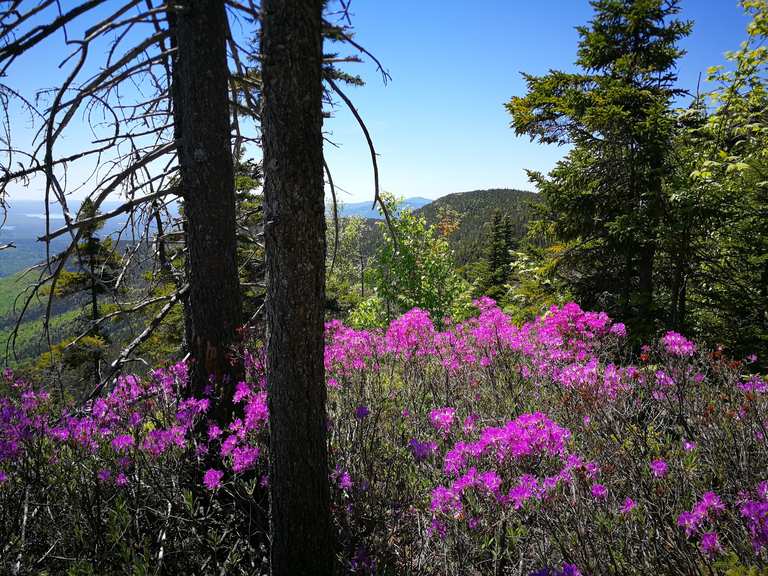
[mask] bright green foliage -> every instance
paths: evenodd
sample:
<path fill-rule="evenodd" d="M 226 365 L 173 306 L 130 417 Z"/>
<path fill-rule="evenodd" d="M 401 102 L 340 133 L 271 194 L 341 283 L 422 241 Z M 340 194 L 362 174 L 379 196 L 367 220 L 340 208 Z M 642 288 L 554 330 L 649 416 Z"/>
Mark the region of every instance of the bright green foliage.
<path fill-rule="evenodd" d="M 472 265 L 485 256 L 489 228 L 495 211 L 499 209 L 507 219 L 514 238 L 519 239 L 525 235 L 531 212 L 531 206 L 539 205 L 539 195 L 526 191 L 511 189 L 484 189 L 450 194 L 441 197 L 415 211 L 426 218 L 427 224 L 440 226 L 443 220 L 442 215 L 451 211 L 458 215 L 458 226 L 449 234 L 440 233 L 446 236 L 454 254 L 454 260 L 459 267 L 465 268 L 464 275 L 471 281 L 476 280 L 477 274 L 471 272 Z"/>
<path fill-rule="evenodd" d="M 382 319 L 387 321 L 408 310 L 417 307 L 428 311 L 434 321 L 439 322 L 445 317 L 464 318 L 471 310 L 470 286 L 456 271 L 448 242 L 435 227 L 427 225 L 424 217 L 416 215 L 409 210 L 397 211 L 394 199 L 388 198 L 389 211 L 395 216 L 392 220 L 392 230 L 387 229 L 383 222 L 385 240 L 374 259 L 368 277 L 375 291 L 375 299 L 370 302 L 364 302 L 355 318 L 370 323 Z"/>
<path fill-rule="evenodd" d="M 366 235 L 370 230 L 362 217 L 346 217 L 338 220 L 338 242 L 336 238 L 337 231 L 336 224 L 331 220 L 327 225 L 326 299 L 327 310 L 336 316 L 343 315 L 359 306 L 370 290 L 366 284 L 365 275 L 370 257 Z"/>
<path fill-rule="evenodd" d="M 531 227 L 519 268 L 513 275 L 511 302 L 532 313 L 564 291 L 586 306 L 604 308 L 630 325 L 634 334 L 643 338 L 663 327 L 694 333 L 714 344 L 725 344 L 734 356 L 750 354 L 768 355 L 768 53 L 768 3 L 764 0 L 749 0 L 741 3 L 752 16 L 747 39 L 738 51 L 728 55 L 729 65 L 712 67 L 709 79 L 717 87 L 682 110 L 672 111 L 673 99 L 681 93 L 675 86 L 674 62 L 682 54 L 675 43 L 689 31 L 690 24 L 674 20 L 678 3 L 655 0 L 606 0 L 592 3 L 597 12 L 589 27 L 582 27 L 578 62 L 584 74 L 554 72 L 542 77 L 526 76 L 530 93 L 508 103 L 516 131 L 544 143 L 573 144 L 573 150 L 547 175 L 531 173 L 545 201 Z"/>
<path fill-rule="evenodd" d="M 768 1 L 752 0 L 741 3 L 753 17 L 748 27 L 748 38 L 737 52 L 729 54 L 730 68 L 714 67 L 709 78 L 718 86 L 708 97 L 714 112 L 707 115 L 702 103 L 691 115 L 695 118 L 683 126 L 680 149 L 686 161 L 683 165 L 686 179 L 681 179 L 672 196 L 675 219 L 670 222 L 669 230 L 676 232 L 669 245 L 680 247 L 678 260 L 681 271 L 671 276 L 685 279 L 678 297 L 678 316 L 682 323 L 722 343 L 728 343 L 738 354 L 756 352 L 764 358 L 768 351 L 768 50 L 764 44 L 768 35 Z"/>

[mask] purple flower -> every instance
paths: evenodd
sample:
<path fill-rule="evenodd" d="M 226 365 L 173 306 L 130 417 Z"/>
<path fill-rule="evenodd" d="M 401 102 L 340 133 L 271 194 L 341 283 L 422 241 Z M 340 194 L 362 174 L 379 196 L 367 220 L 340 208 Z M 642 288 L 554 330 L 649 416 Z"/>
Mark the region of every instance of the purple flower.
<path fill-rule="evenodd" d="M 205 487 L 209 490 L 214 490 L 218 488 L 224 475 L 223 471 L 215 469 L 210 469 L 205 472 L 203 479 L 203 483 Z"/>
<path fill-rule="evenodd" d="M 637 507 L 636 503 L 631 497 L 627 497 L 619 511 L 623 514 L 628 514 Z"/>
<path fill-rule="evenodd" d="M 337 482 L 339 487 L 343 490 L 347 491 L 351 489 L 353 485 L 352 481 L 351 476 L 348 471 L 344 470 L 339 476 Z"/>
<path fill-rule="evenodd" d="M 110 470 L 106 469 L 100 469 L 97 474 L 97 477 L 100 482 L 104 483 L 108 482 L 111 478 L 112 474 Z"/>
<path fill-rule="evenodd" d="M 355 413 L 355 418 L 359 420 L 362 420 L 367 417 L 370 413 L 370 411 L 368 407 L 364 405 L 361 405 L 356 408 Z"/>
<path fill-rule="evenodd" d="M 696 347 L 694 343 L 687 339 L 679 333 L 672 331 L 668 331 L 662 339 L 665 349 L 670 355 L 680 357 L 692 357 L 696 351 Z"/>
<path fill-rule="evenodd" d="M 409 447 L 417 463 L 425 460 L 434 454 L 437 450 L 437 444 L 431 441 L 421 442 L 414 438 L 409 441 Z"/>
<path fill-rule="evenodd" d="M 111 444 L 114 449 L 118 452 L 128 451 L 126 450 L 134 445 L 134 440 L 133 436 L 126 434 L 117 436 L 112 440 Z"/>
<path fill-rule="evenodd" d="M 492 494 L 498 494 L 500 488 L 502 483 L 501 479 L 494 470 L 479 473 L 478 478 L 479 485 Z"/>
<path fill-rule="evenodd" d="M 260 450 L 258 446 L 244 446 L 234 448 L 232 455 L 232 468 L 233 472 L 239 473 L 252 468 L 255 464 L 260 454 Z"/>
<path fill-rule="evenodd" d="M 658 478 L 662 478 L 666 476 L 668 472 L 668 466 L 664 459 L 655 459 L 650 464 L 650 468 L 653 475 Z"/>
<path fill-rule="evenodd" d="M 590 490 L 593 497 L 598 500 L 603 500 L 607 498 L 608 492 L 607 488 L 603 485 L 598 483 L 593 483 Z"/>
<path fill-rule="evenodd" d="M 447 529 L 444 523 L 437 518 L 433 518 L 431 522 L 430 528 L 428 530 L 429 535 L 435 534 L 439 539 L 445 539 L 447 535 Z"/>
<path fill-rule="evenodd" d="M 713 531 L 709 532 L 706 532 L 701 535 L 700 547 L 703 553 L 710 557 L 721 551 L 721 546 L 720 546 L 717 532 Z"/>
<path fill-rule="evenodd" d="M 445 435 L 449 434 L 455 417 L 456 409 L 449 407 L 442 407 L 444 408 L 435 409 L 430 412 L 429 419 L 435 429 L 442 434 Z"/>
<path fill-rule="evenodd" d="M 678 526 L 685 529 L 686 536 L 690 536 L 698 531 L 698 528 L 702 520 L 700 516 L 688 511 L 684 511 L 678 515 L 677 522 Z"/>
<path fill-rule="evenodd" d="M 690 452 L 696 449 L 697 447 L 697 443 L 693 441 L 685 440 L 683 442 L 683 447 L 686 452 Z"/>
<path fill-rule="evenodd" d="M 763 500 L 748 500 L 740 507 L 740 513 L 746 523 L 754 550 L 759 553 L 763 547 L 768 546 L 768 505 L 763 496 Z"/>
<path fill-rule="evenodd" d="M 214 423 L 210 423 L 208 430 L 208 435 L 209 439 L 214 440 L 220 437 L 223 433 L 220 427 Z"/>

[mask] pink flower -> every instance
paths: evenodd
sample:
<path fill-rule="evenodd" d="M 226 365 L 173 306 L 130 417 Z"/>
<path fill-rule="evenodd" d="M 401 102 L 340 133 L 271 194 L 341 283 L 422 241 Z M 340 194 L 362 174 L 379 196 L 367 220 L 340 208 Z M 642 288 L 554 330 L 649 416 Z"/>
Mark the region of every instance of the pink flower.
<path fill-rule="evenodd" d="M 700 546 L 702 552 L 708 556 L 712 556 L 721 551 L 721 546 L 720 546 L 717 532 L 713 531 L 703 533 L 701 537 Z"/>
<path fill-rule="evenodd" d="M 608 494 L 608 489 L 603 485 L 598 483 L 592 484 L 590 491 L 593 497 L 598 500 L 603 500 L 607 498 Z"/>
<path fill-rule="evenodd" d="M 666 462 L 662 459 L 655 459 L 650 464 L 650 468 L 653 475 L 658 478 L 662 478 L 666 476 L 668 472 L 668 466 Z"/>
<path fill-rule="evenodd" d="M 619 511 L 623 514 L 628 514 L 637 507 L 636 503 L 631 497 L 627 497 Z"/>
<path fill-rule="evenodd" d="M 215 469 L 210 469 L 205 472 L 203 479 L 203 483 L 205 487 L 209 490 L 214 490 L 218 488 L 224 475 L 223 471 Z"/>
<path fill-rule="evenodd" d="M 696 351 L 696 347 L 694 343 L 687 339 L 679 333 L 672 331 L 668 331 L 662 339 L 665 349 L 670 355 L 680 357 L 692 357 Z"/>
<path fill-rule="evenodd" d="M 449 407 L 445 407 L 443 408 L 435 409 L 430 412 L 429 419 L 435 429 L 442 434 L 445 435 L 449 434 L 455 417 L 456 409 Z"/>

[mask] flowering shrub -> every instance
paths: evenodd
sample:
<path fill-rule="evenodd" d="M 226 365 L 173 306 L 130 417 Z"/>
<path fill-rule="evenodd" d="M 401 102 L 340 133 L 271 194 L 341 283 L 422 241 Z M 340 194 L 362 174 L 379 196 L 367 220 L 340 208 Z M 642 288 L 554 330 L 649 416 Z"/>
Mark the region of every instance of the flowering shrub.
<path fill-rule="evenodd" d="M 328 433 L 333 512 L 342 566 L 350 573 L 486 574 L 684 574 L 762 571 L 768 567 L 768 384 L 762 376 L 748 373 L 751 363 L 727 360 L 719 350 L 710 354 L 682 336 L 671 332 L 645 348 L 634 363 L 625 343 L 626 329 L 603 313 L 585 312 L 573 303 L 554 309 L 532 322 L 517 326 L 489 299 L 478 300 L 477 316 L 436 329 L 429 315 L 416 308 L 393 322 L 386 331 L 355 330 L 333 320 L 327 326 Z M 236 416 L 225 424 L 207 417 L 214 397 L 190 398 L 186 392 L 186 367 L 181 363 L 143 377 L 122 376 L 108 394 L 78 408 L 5 372 L 0 413 L 0 571 L 84 573 L 129 570 L 162 573 L 267 573 L 268 408 L 260 351 L 245 352 L 249 377 L 235 388 Z"/>

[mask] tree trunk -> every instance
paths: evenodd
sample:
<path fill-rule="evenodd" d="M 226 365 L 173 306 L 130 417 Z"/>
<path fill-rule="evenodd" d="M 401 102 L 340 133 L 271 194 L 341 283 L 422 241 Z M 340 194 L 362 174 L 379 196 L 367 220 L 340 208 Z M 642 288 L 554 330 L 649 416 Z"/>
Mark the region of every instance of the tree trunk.
<path fill-rule="evenodd" d="M 263 107 L 262 121 L 265 185 L 265 231 L 267 274 L 267 372 L 270 418 L 272 574 L 279 576 L 324 575 L 333 574 L 335 553 L 330 521 L 323 352 L 324 346 L 325 223 L 322 136 L 322 49 L 321 28 L 322 0 L 265 0 L 262 5 Z"/>
<path fill-rule="evenodd" d="M 654 243 L 648 242 L 640 247 L 638 271 L 638 318 L 641 324 L 649 334 L 653 327 L 653 296 L 654 290 L 653 279 L 653 275 L 656 247 Z"/>
<path fill-rule="evenodd" d="M 91 326 L 95 327 L 99 317 L 98 297 L 96 277 L 96 267 L 94 250 L 97 250 L 98 240 L 89 234 L 87 242 L 89 257 L 90 288 L 91 304 Z M 93 383 L 94 387 L 98 386 L 101 380 L 100 367 L 100 358 L 101 354 L 100 350 L 94 348 L 92 362 L 93 360 Z M 94 337 L 99 333 L 92 328 Z"/>
<path fill-rule="evenodd" d="M 189 291 L 185 308 L 185 337 L 192 361 L 190 368 L 190 394 L 201 395 L 212 379 L 215 387 L 215 401 L 212 416 L 225 422 L 231 415 L 233 385 L 242 377 L 242 365 L 231 360 L 230 350 L 237 340 L 237 330 L 241 322 L 241 304 L 236 254 L 234 173 L 230 139 L 230 113 L 228 95 L 228 71 L 226 55 L 226 16 L 224 2 L 217 0 L 181 0 L 173 5 L 170 22 L 175 31 L 176 55 L 175 59 L 172 92 L 180 168 L 180 184 L 184 205 Z"/>

